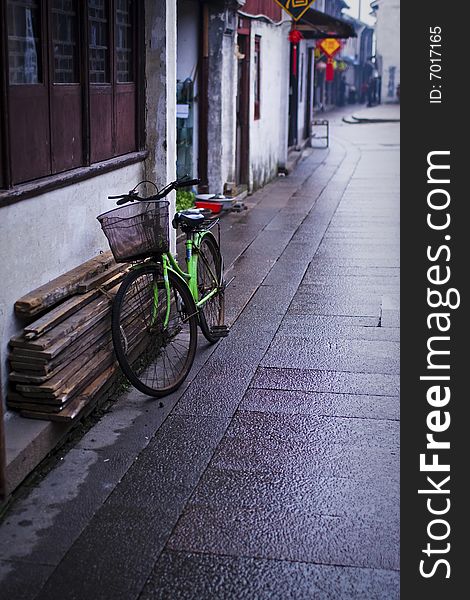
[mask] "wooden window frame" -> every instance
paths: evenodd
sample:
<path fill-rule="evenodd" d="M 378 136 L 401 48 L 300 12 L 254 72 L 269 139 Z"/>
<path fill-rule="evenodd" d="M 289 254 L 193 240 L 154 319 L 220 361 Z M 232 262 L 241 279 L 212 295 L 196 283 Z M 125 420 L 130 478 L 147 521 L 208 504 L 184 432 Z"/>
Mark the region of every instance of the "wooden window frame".
<path fill-rule="evenodd" d="M 115 40 L 117 28 L 117 0 L 106 0 L 109 11 L 110 50 L 109 54 L 112 95 L 112 155 L 93 156 L 91 134 L 90 91 L 88 53 L 88 0 L 76 2 L 78 34 L 78 60 L 80 95 L 80 130 L 81 140 L 79 161 L 71 165 L 60 165 L 54 170 L 52 152 L 49 160 L 49 173 L 44 169 L 41 175 L 29 178 L 13 177 L 12 139 L 10 135 L 12 118 L 11 91 L 9 83 L 7 19 L 7 2 L 0 2 L 0 63 L 4 66 L 0 79 L 0 206 L 71 184 L 132 163 L 144 160 L 149 155 L 144 149 L 145 126 L 144 121 L 144 94 L 142 87 L 145 70 L 145 61 L 138 59 L 145 53 L 144 36 L 138 34 L 144 31 L 143 4 L 138 0 L 134 0 L 133 11 L 133 47 L 132 82 L 117 82 L 117 50 Z M 54 70 L 52 46 L 52 1 L 41 2 L 41 46 L 44 58 L 42 80 L 47 87 L 47 102 L 49 117 L 52 110 L 52 81 Z M 132 96 L 127 99 L 130 110 L 124 106 L 124 122 L 127 113 L 133 119 L 127 139 L 119 141 L 116 122 L 118 110 L 117 104 L 119 92 L 128 93 L 130 89 Z M 50 147 L 52 131 L 50 120 L 47 124 Z M 55 84 L 62 89 L 69 84 Z"/>

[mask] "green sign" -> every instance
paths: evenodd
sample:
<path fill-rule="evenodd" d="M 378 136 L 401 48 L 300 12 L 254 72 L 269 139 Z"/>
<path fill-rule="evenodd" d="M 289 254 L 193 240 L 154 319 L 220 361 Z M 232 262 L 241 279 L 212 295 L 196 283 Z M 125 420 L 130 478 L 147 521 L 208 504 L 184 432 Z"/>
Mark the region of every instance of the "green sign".
<path fill-rule="evenodd" d="M 313 4 L 314 0 L 275 0 L 295 21 L 299 20 L 312 4 Z"/>

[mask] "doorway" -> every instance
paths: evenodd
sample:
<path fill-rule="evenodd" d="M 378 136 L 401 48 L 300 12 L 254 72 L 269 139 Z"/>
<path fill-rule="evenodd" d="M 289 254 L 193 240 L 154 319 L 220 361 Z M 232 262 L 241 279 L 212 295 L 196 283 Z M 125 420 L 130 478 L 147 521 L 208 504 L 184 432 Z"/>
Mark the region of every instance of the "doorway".
<path fill-rule="evenodd" d="M 236 184 L 247 184 L 249 177 L 249 77 L 250 55 L 250 40 L 249 29 L 242 28 L 238 30 L 238 78 L 236 108 Z"/>
<path fill-rule="evenodd" d="M 289 99 L 289 123 L 288 142 L 288 146 L 291 147 L 298 145 L 298 102 L 299 98 L 298 79 L 297 75 L 299 64 L 299 53 L 297 52 L 295 69 L 294 73 L 293 65 L 294 53 L 293 44 L 290 44 L 290 76 Z"/>
<path fill-rule="evenodd" d="M 307 72 L 307 92 L 305 112 L 304 139 L 310 138 L 311 128 L 311 123 L 313 115 L 313 95 L 314 73 L 314 48 L 310 47 L 308 50 Z"/>

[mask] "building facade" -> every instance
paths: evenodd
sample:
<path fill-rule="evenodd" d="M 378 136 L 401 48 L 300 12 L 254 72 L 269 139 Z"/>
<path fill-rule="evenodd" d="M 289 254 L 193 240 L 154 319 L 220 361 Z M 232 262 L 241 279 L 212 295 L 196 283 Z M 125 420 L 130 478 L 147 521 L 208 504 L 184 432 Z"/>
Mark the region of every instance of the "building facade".
<path fill-rule="evenodd" d="M 381 75 L 381 98 L 382 102 L 395 102 L 399 100 L 400 73 L 400 0 L 376 0 L 371 3 L 371 8 L 376 18 L 376 44 L 377 66 Z"/>
<path fill-rule="evenodd" d="M 7 0 L 0 3 L 0 60 L 2 64 L 0 83 L 0 246 L 2 254 L 0 301 L 0 423 L 5 425 L 5 437 L 0 429 L 0 476 L 2 472 L 2 442 L 6 441 L 7 461 L 16 442 L 17 422 L 21 419 L 23 440 L 37 440 L 36 451 L 13 455 L 24 471 L 30 470 L 49 452 L 64 430 L 46 421 L 28 421 L 6 410 L 5 399 L 8 386 L 8 341 L 25 325 L 14 313 L 15 300 L 109 248 L 95 216 L 114 207 L 108 196 L 126 192 L 143 179 L 154 181 L 158 187 L 186 173 L 201 178 L 200 192 L 222 193 L 227 186 L 254 191 L 287 169 L 289 148 L 297 149 L 308 143 L 315 99 L 316 66 L 315 49 L 318 38 L 336 35 L 345 39 L 355 32 L 338 17 L 345 2 L 322 2 L 322 9 L 330 8 L 335 17 L 311 8 L 295 27 L 303 34 L 294 45 L 291 36 L 293 20 L 272 0 L 24 0 Z M 175 209 L 175 194 L 169 196 L 171 213 Z M 27 472 L 17 473 L 16 482 Z"/>
<path fill-rule="evenodd" d="M 107 242 L 96 219 L 96 215 L 114 207 L 107 196 L 126 192 L 142 179 L 150 179 L 161 185 L 176 177 L 176 6 L 175 1 L 91 0 L 82 3 L 75 0 L 8 0 L 0 4 L 1 47 L 0 112 L 0 246 L 2 255 L 0 297 L 0 371 L 3 420 L 5 427 L 7 461 L 9 449 L 16 446 L 11 434 L 19 417 L 6 410 L 8 340 L 25 325 L 14 314 L 14 303 L 18 298 L 107 249 Z M 60 432 L 48 422 L 35 422 L 22 419 L 24 439 L 42 436 L 52 441 Z M 46 443 L 34 458 L 25 458 L 25 468 L 31 468 L 51 449 Z"/>

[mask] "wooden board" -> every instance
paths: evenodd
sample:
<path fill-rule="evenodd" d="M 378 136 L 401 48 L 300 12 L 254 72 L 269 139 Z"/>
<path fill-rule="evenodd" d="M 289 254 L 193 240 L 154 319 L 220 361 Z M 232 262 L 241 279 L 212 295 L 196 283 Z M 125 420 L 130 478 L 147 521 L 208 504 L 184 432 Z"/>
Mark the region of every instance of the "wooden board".
<path fill-rule="evenodd" d="M 109 322 L 104 321 L 99 331 L 94 331 L 92 336 L 87 336 L 83 341 L 79 340 L 68 349 L 60 354 L 57 358 L 43 366 L 41 370 L 30 369 L 28 363 L 21 363 L 21 368 L 10 372 L 9 381 L 16 383 L 24 383 L 41 384 L 51 379 L 67 367 L 73 361 L 92 348 L 97 352 L 107 346 L 112 353 L 112 340 Z M 12 367 L 15 361 L 11 361 Z"/>
<path fill-rule="evenodd" d="M 29 340 L 34 339 L 46 333 L 85 306 L 90 302 L 104 294 L 102 290 L 107 291 L 115 287 L 122 279 L 125 273 L 119 273 L 105 280 L 99 288 L 79 296 L 75 296 L 65 301 L 55 308 L 50 310 L 42 317 L 24 328 L 24 339 Z"/>
<path fill-rule="evenodd" d="M 48 398 L 42 398 L 38 396 L 33 399 L 25 397 L 14 390 L 10 389 L 7 395 L 7 402 L 8 406 L 16 404 L 29 403 L 50 405 L 57 406 L 61 408 L 66 405 L 66 401 Z"/>
<path fill-rule="evenodd" d="M 12 348 L 12 352 L 10 353 L 9 358 L 12 361 L 16 361 L 30 364 L 35 365 L 45 365 L 48 361 L 47 357 L 45 357 L 43 352 L 16 348 Z"/>
<path fill-rule="evenodd" d="M 101 273 L 114 263 L 112 253 L 108 251 L 82 264 L 75 268 L 27 294 L 15 302 L 15 311 L 18 316 L 25 317 L 32 317 L 41 313 L 47 309 L 57 305 L 58 303 L 76 293 L 79 285 Z"/>
<path fill-rule="evenodd" d="M 24 349 L 13 349 L 10 355 L 10 363 L 12 367 L 15 361 L 27 366 L 25 370 L 36 370 L 41 369 L 42 374 L 50 373 L 67 363 L 91 345 L 99 340 L 105 335 L 111 336 L 111 318 L 109 314 L 92 328 L 86 331 L 80 336 L 74 340 L 60 352 L 50 359 L 50 351 L 37 352 Z"/>
<path fill-rule="evenodd" d="M 78 285 L 77 292 L 79 294 L 84 294 L 93 290 L 95 290 L 105 284 L 107 280 L 111 277 L 118 276 L 122 278 L 124 272 L 127 267 L 121 264 L 116 264 L 109 267 L 106 271 Z"/>
<path fill-rule="evenodd" d="M 36 339 L 28 340 L 22 335 L 11 338 L 10 343 L 11 347 L 43 352 L 43 351 L 55 348 L 59 351 L 73 339 L 77 337 L 79 332 L 83 333 L 98 321 L 101 316 L 110 312 L 111 304 L 109 298 L 105 297 L 101 297 L 91 302 L 67 319 Z"/>
<path fill-rule="evenodd" d="M 43 413 L 57 413 L 61 411 L 66 405 L 56 405 L 44 403 L 37 403 L 25 401 L 20 401 L 8 400 L 8 408 L 16 410 L 24 410 L 39 411 Z"/>
<path fill-rule="evenodd" d="M 74 400 L 64 409 L 57 413 L 49 412 L 45 412 L 41 410 L 31 409 L 20 410 L 20 415 L 29 418 L 46 420 L 57 421 L 71 421 L 82 412 L 89 400 L 83 397 L 79 397 Z"/>
<path fill-rule="evenodd" d="M 83 413 L 88 412 L 101 400 L 105 399 L 110 392 L 117 379 L 117 367 L 113 365 L 107 369 L 89 385 L 84 389 L 82 393 L 72 400 L 59 412 L 49 412 L 44 410 L 42 406 L 29 408 L 24 407 L 19 414 L 28 418 L 45 419 L 55 421 L 70 421 L 75 419 Z"/>
<path fill-rule="evenodd" d="M 101 374 L 105 369 L 109 367 L 114 360 L 114 358 L 110 351 L 105 349 L 99 352 L 90 360 L 78 367 L 71 376 L 56 389 L 51 389 L 48 382 L 42 385 L 50 387 L 36 386 L 17 386 L 17 390 L 25 397 L 30 398 L 49 398 L 64 402 L 70 399 L 79 393 L 95 377 Z"/>
<path fill-rule="evenodd" d="M 40 384 L 28 383 L 19 383 L 16 387 L 17 391 L 23 394 L 30 393 L 50 395 L 54 396 L 68 385 L 74 375 L 79 371 L 86 372 L 93 363 L 93 359 L 99 354 L 105 359 L 112 359 L 112 350 L 111 343 L 109 340 L 101 349 L 93 346 L 74 360 L 70 362 L 62 369 L 52 377 L 46 381 Z"/>
<path fill-rule="evenodd" d="M 47 374 L 49 370 L 47 362 L 38 364 L 23 362 L 20 360 L 15 360 L 10 354 L 9 362 L 11 369 L 21 372 L 28 373 L 32 375 L 35 374 L 39 375 L 43 374 Z"/>

